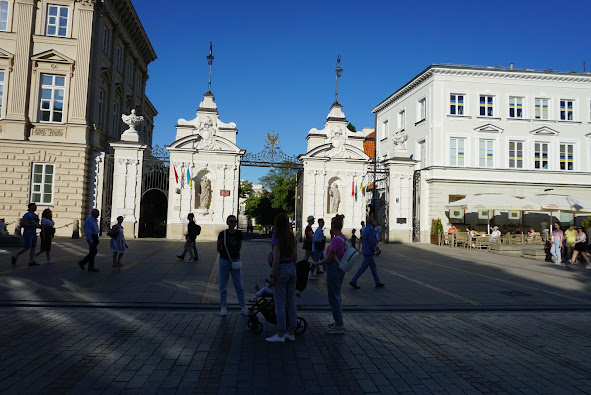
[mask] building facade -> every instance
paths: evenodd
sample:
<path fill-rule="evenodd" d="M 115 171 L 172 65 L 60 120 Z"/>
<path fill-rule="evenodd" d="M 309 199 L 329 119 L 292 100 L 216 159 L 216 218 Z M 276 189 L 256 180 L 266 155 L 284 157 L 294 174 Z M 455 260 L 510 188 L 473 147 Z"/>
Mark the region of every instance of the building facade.
<path fill-rule="evenodd" d="M 40 211 L 47 207 L 53 210 L 57 228 L 85 218 L 97 203 L 96 158 L 112 151 L 109 143 L 119 140 L 124 128 L 120 115 L 134 109 L 147 120 L 139 132 L 141 142 L 149 146 L 152 140 L 153 120 L 157 112 L 145 94 L 148 64 L 157 57 L 130 0 L 0 0 L 0 213 L 9 222 L 17 221 L 30 201 L 37 203 Z M 58 235 L 71 235 L 73 229 L 66 227 L 58 230 Z"/>
<path fill-rule="evenodd" d="M 431 65 L 373 109 L 376 116 L 376 149 L 379 160 L 387 160 L 396 148 L 397 142 L 404 141 L 408 151 L 416 162 L 413 187 L 413 235 L 415 241 L 428 241 L 432 219 L 471 225 L 479 218 L 467 218 L 463 214 L 451 219 L 445 205 L 473 193 L 497 192 L 519 197 L 530 197 L 549 189 L 587 199 L 591 197 L 591 73 L 543 71 L 528 69 L 441 65 Z M 563 214 L 561 221 L 573 221 L 572 215 Z"/>

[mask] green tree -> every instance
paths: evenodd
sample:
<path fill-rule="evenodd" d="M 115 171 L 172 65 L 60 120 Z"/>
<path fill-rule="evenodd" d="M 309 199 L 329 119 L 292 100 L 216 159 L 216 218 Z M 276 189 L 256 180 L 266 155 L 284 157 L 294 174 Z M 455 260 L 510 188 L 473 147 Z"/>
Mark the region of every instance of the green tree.
<path fill-rule="evenodd" d="M 273 168 L 264 176 L 260 178 L 260 180 L 266 190 L 270 191 L 266 196 L 270 199 L 272 209 L 278 210 L 277 213 L 282 212 L 291 217 L 295 216 L 295 194 L 297 169 L 289 168 Z"/>
<path fill-rule="evenodd" d="M 265 226 L 273 224 L 275 216 L 281 212 L 279 209 L 273 208 L 270 194 L 266 194 L 259 196 L 253 195 L 246 199 L 245 204 L 245 213 L 247 217 L 256 219 L 257 224 Z"/>
<path fill-rule="evenodd" d="M 347 129 L 348 129 L 353 132 L 356 132 L 356 129 L 354 125 L 349 122 L 347 125 Z"/>
<path fill-rule="evenodd" d="M 245 180 L 241 180 L 239 186 L 238 194 L 240 198 L 245 198 L 249 196 L 252 192 L 253 191 L 252 182 L 247 181 Z"/>

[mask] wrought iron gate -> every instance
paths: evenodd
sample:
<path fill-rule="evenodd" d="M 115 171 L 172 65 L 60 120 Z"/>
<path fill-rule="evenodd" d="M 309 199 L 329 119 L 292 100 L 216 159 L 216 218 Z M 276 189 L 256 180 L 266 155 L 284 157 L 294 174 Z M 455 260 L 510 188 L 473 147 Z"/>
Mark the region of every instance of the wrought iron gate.
<path fill-rule="evenodd" d="M 412 218 L 413 231 L 412 236 L 413 242 L 420 242 L 421 235 L 420 224 L 420 182 L 421 184 L 420 170 L 416 170 L 413 175 L 413 220 Z"/>
<path fill-rule="evenodd" d="M 138 237 L 166 237 L 166 228 L 168 207 L 169 169 L 169 158 L 168 151 L 157 146 L 155 146 L 150 153 L 145 156 L 143 163 L 143 171 L 141 195 L 139 228 Z"/>
<path fill-rule="evenodd" d="M 390 226 L 389 221 L 389 205 L 390 177 L 388 168 L 379 162 L 370 164 L 369 172 L 371 187 L 367 202 L 367 214 L 378 221 L 382 230 L 381 241 L 389 241 L 389 230 Z"/>
<path fill-rule="evenodd" d="M 100 233 L 105 233 L 109 230 L 111 222 L 112 210 L 113 181 L 114 169 L 114 154 L 106 154 L 105 156 L 103 185 L 102 194 L 102 205 L 100 209 L 101 210 Z"/>

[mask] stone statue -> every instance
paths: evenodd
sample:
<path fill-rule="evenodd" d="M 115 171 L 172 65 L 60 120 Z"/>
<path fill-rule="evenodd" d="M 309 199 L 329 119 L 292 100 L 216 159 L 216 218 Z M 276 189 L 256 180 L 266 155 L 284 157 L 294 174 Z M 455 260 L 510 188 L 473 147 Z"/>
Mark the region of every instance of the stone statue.
<path fill-rule="evenodd" d="M 128 125 L 128 129 L 122 133 L 121 140 L 126 141 L 139 142 L 139 135 L 135 127 L 139 125 L 144 122 L 144 116 L 137 116 L 135 109 L 132 109 L 130 115 L 122 114 L 121 118 L 124 123 Z"/>
<path fill-rule="evenodd" d="M 201 190 L 200 195 L 200 204 L 199 208 L 202 209 L 209 209 L 210 204 L 211 190 L 211 182 L 207 178 L 203 177 L 200 182 L 200 186 Z"/>
<path fill-rule="evenodd" d="M 394 134 L 392 138 L 394 143 L 394 149 L 396 150 L 405 151 L 406 149 L 406 142 L 408 138 L 408 134 L 399 131 Z"/>
<path fill-rule="evenodd" d="M 340 192 L 336 183 L 333 183 L 329 190 L 330 204 L 330 213 L 338 213 L 338 209 L 340 204 Z"/>

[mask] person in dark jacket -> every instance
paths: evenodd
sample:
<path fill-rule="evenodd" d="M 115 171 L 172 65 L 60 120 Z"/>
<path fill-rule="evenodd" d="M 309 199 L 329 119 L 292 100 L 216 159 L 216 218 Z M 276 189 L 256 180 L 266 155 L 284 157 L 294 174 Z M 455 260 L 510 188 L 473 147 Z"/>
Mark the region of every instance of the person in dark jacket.
<path fill-rule="evenodd" d="M 195 222 L 193 213 L 188 213 L 187 219 L 189 220 L 187 233 L 186 238 L 185 250 L 189 253 L 190 257 L 186 262 L 191 263 L 195 262 L 195 256 L 193 247 L 197 236 L 199 232 L 199 226 Z"/>
<path fill-rule="evenodd" d="M 375 222 L 374 218 L 370 217 L 367 220 L 367 225 L 364 229 L 361 236 L 362 242 L 362 250 L 361 252 L 364 257 L 362 264 L 352 279 L 349 284 L 356 289 L 360 288 L 357 284 L 359 277 L 366 271 L 368 267 L 370 268 L 377 288 L 383 287 L 384 285 L 380 280 L 377 271 L 377 269 L 374 257 L 377 243 L 377 239 L 375 235 Z"/>

